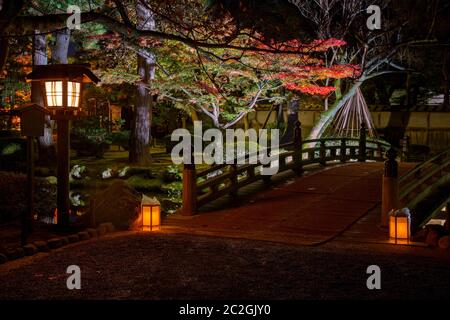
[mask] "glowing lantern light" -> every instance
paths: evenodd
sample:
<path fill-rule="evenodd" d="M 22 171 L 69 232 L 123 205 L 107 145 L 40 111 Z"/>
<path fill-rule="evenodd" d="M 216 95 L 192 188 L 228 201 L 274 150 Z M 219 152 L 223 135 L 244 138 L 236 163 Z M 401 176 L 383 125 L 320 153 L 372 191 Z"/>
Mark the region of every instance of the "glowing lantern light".
<path fill-rule="evenodd" d="M 143 195 L 141 203 L 142 227 L 142 231 L 155 231 L 161 229 L 161 218 L 160 211 L 161 207 L 159 201 L 155 198 L 151 198 Z"/>
<path fill-rule="evenodd" d="M 396 244 L 398 240 L 407 241 L 408 244 L 410 237 L 411 217 L 410 212 L 408 208 L 404 208 L 400 210 L 391 210 L 390 215 L 389 226 L 390 238 L 394 239 Z"/>
<path fill-rule="evenodd" d="M 51 110 L 75 110 L 80 109 L 83 84 L 91 82 L 98 83 L 98 78 L 91 72 L 87 66 L 83 65 L 47 65 L 43 66 L 35 66 L 33 72 L 27 76 L 27 81 L 39 81 L 41 85 L 45 97 L 44 101 L 45 107 Z"/>

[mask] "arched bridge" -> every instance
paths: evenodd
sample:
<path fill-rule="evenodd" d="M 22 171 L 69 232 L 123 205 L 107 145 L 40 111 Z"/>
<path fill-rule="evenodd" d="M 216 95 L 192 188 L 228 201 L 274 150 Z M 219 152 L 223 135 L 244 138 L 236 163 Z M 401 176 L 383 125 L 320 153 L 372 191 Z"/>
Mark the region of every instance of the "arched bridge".
<path fill-rule="evenodd" d="M 340 138 L 302 140 L 297 127 L 295 141 L 280 147 L 279 168 L 279 175 L 288 177 L 284 183 L 272 184 L 270 188 L 264 187 L 270 182 L 269 177 L 260 175 L 261 164 L 229 165 L 217 165 L 197 173 L 194 166 L 185 166 L 183 181 L 183 207 L 180 213 L 166 219 L 163 224 L 164 228 L 177 231 L 312 245 L 328 241 L 346 230 L 362 217 L 371 212 L 376 212 L 377 220 L 381 213 L 382 189 L 382 177 L 385 172 L 384 153 L 391 146 L 380 140 L 369 140 L 363 135 L 360 139 Z M 448 168 L 450 163 L 448 153 L 443 153 L 420 165 L 408 163 L 399 163 L 398 174 L 402 177 L 395 179 L 399 192 L 388 196 L 396 198 L 398 205 L 407 205 L 415 211 L 417 206 L 434 194 L 436 190 L 440 191 L 449 178 Z M 223 197 L 229 200 L 227 206 L 213 205 L 214 211 L 194 213 Z M 241 191 L 250 188 L 255 188 L 259 185 L 260 192 L 242 199 L 240 195 Z M 417 226 L 431 216 L 432 212 L 416 216 Z M 289 174 L 294 171 L 297 175 Z"/>

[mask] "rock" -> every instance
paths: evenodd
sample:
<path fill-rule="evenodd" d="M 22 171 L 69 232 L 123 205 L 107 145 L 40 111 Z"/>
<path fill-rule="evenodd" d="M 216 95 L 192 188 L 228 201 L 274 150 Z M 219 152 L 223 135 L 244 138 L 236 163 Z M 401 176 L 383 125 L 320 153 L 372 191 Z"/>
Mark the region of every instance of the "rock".
<path fill-rule="evenodd" d="M 87 230 L 86 228 L 86 232 L 88 232 L 90 237 L 92 237 L 90 238 L 96 237 L 98 236 L 98 232 L 97 230 L 92 228 L 88 228 Z"/>
<path fill-rule="evenodd" d="M 83 173 L 87 172 L 86 171 L 86 167 L 82 165 L 75 165 L 70 172 L 70 177 L 74 179 L 82 179 L 83 177 Z"/>
<path fill-rule="evenodd" d="M 80 241 L 79 236 L 76 234 L 68 236 L 69 243 L 75 243 L 79 241 Z"/>
<path fill-rule="evenodd" d="M 57 184 L 57 177 L 53 176 L 49 176 L 44 179 L 50 184 L 55 185 Z"/>
<path fill-rule="evenodd" d="M 444 227 L 444 226 L 437 224 L 431 224 L 426 226 L 426 228 L 430 228 L 428 229 L 431 230 L 436 231 L 439 235 L 441 237 L 445 235 L 446 235 L 446 231 Z"/>
<path fill-rule="evenodd" d="M 430 229 L 428 233 L 425 241 L 428 246 L 433 247 L 437 247 L 440 236 L 439 232 L 433 229 Z"/>
<path fill-rule="evenodd" d="M 110 233 L 115 231 L 115 229 L 114 225 L 110 222 L 105 222 L 107 223 L 102 223 L 98 226 L 101 227 L 105 228 L 107 233 Z"/>
<path fill-rule="evenodd" d="M 8 259 L 6 255 L 2 254 L 0 254 L 0 264 L 2 264 L 8 261 Z"/>
<path fill-rule="evenodd" d="M 81 193 L 73 191 L 70 191 L 69 196 L 70 201 L 73 206 L 77 207 L 84 206 L 85 204 L 84 199 L 83 201 Z"/>
<path fill-rule="evenodd" d="M 430 228 L 424 227 L 413 236 L 412 236 L 411 240 L 414 242 L 425 242 Z"/>
<path fill-rule="evenodd" d="M 450 236 L 445 236 L 441 238 L 440 237 L 438 244 L 440 249 L 450 250 Z"/>
<path fill-rule="evenodd" d="M 9 251 L 7 254 L 8 259 L 11 260 L 19 259 L 25 256 L 25 251 L 21 248 L 16 248 L 16 249 Z"/>
<path fill-rule="evenodd" d="M 15 251 L 15 255 L 16 253 L 17 258 L 21 258 L 25 256 L 25 252 L 23 248 L 19 247 L 21 248 L 17 248 Z"/>
<path fill-rule="evenodd" d="M 38 253 L 39 250 L 38 249 L 35 245 L 31 244 L 28 244 L 22 247 L 26 256 L 30 256 L 35 254 Z"/>
<path fill-rule="evenodd" d="M 107 233 L 107 229 L 105 225 L 101 224 L 97 229 L 98 233 L 99 236 L 103 236 L 104 235 Z"/>
<path fill-rule="evenodd" d="M 38 241 L 34 242 L 34 244 L 40 252 L 48 252 L 50 250 L 47 242 L 45 241 Z"/>
<path fill-rule="evenodd" d="M 50 249 L 55 249 L 59 248 L 63 246 L 63 242 L 61 238 L 53 238 L 47 241 L 47 242 Z"/>
<path fill-rule="evenodd" d="M 91 210 L 95 217 L 95 221 L 100 224 L 106 222 L 111 222 L 116 227 L 120 229 L 129 229 L 133 222 L 138 220 L 141 201 L 141 195 L 137 192 L 123 180 L 116 180 L 107 188 L 101 191 L 92 197 L 93 200 Z"/>
<path fill-rule="evenodd" d="M 112 177 L 112 169 L 108 168 L 102 172 L 102 179 L 108 179 Z"/>
<path fill-rule="evenodd" d="M 84 231 L 78 233 L 78 238 L 79 236 L 80 241 L 87 240 L 91 239 L 90 238 L 90 236 L 88 232 Z"/>
<path fill-rule="evenodd" d="M 61 239 L 60 237 L 62 244 L 62 246 L 68 245 L 70 242 L 68 238 L 69 237 L 62 237 Z"/>
<path fill-rule="evenodd" d="M 119 170 L 118 175 L 118 177 L 122 177 L 120 178 L 126 177 L 127 174 L 129 170 L 129 167 L 127 166 L 123 168 L 124 169 Z"/>

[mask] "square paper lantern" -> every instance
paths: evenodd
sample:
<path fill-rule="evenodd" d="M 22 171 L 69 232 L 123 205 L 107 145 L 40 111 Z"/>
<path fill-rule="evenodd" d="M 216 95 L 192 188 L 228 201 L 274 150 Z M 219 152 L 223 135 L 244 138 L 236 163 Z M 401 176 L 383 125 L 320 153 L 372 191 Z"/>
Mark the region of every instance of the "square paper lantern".
<path fill-rule="evenodd" d="M 399 240 L 409 242 L 410 237 L 411 217 L 410 212 L 408 208 L 404 208 L 400 210 L 392 210 L 390 213 L 389 222 L 389 226 L 390 238 L 394 239 L 396 244 Z"/>
<path fill-rule="evenodd" d="M 141 203 L 142 227 L 142 231 L 155 231 L 161 229 L 161 206 L 159 202 L 156 198 L 151 198 L 143 195 Z"/>

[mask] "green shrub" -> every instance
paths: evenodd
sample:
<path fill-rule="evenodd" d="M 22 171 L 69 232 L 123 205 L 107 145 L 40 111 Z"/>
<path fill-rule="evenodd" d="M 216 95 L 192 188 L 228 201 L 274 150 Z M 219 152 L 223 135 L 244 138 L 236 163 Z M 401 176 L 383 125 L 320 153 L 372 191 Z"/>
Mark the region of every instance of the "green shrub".
<path fill-rule="evenodd" d="M 0 168 L 7 171 L 26 172 L 26 154 L 27 150 L 26 145 L 26 139 L 14 137 L 10 137 L 6 138 L 0 138 Z"/>
<path fill-rule="evenodd" d="M 169 197 L 172 198 L 181 199 L 183 184 L 182 186 L 182 182 L 178 181 L 174 182 L 170 182 L 172 183 L 162 185 L 161 189 L 168 194 Z"/>
<path fill-rule="evenodd" d="M 138 191 L 145 192 L 160 192 L 163 190 L 161 189 L 163 182 L 159 179 L 149 179 L 140 175 L 134 175 L 126 180 L 127 183 L 131 186 Z"/>
<path fill-rule="evenodd" d="M 105 128 L 100 127 L 99 120 L 95 117 L 85 119 L 76 121 L 71 131 L 71 138 L 72 136 L 71 147 L 76 151 L 78 156 L 95 156 L 98 158 L 102 158 L 105 152 L 109 147 L 111 143 L 111 133 Z"/>
<path fill-rule="evenodd" d="M 182 172 L 179 166 L 175 164 L 173 164 L 168 166 L 167 166 L 164 171 L 163 174 L 164 181 L 168 182 L 181 181 L 182 177 Z"/>
<path fill-rule="evenodd" d="M 119 132 L 115 132 L 111 133 L 111 143 L 114 145 L 119 146 L 124 149 L 127 150 L 129 149 L 129 143 L 130 135 L 130 131 L 117 131 Z"/>
<path fill-rule="evenodd" d="M 1 154 L 3 156 L 7 155 L 11 155 L 17 152 L 20 152 L 22 148 L 20 144 L 16 143 L 11 143 L 7 145 L 2 149 Z"/>

